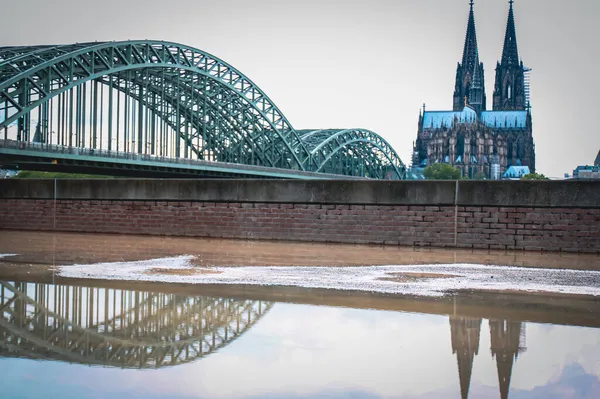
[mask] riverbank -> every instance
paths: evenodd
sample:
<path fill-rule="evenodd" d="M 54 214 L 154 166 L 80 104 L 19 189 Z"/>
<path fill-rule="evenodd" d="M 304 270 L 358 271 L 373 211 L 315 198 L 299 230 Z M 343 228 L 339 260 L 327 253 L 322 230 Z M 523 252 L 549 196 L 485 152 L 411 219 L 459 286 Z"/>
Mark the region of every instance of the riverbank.
<path fill-rule="evenodd" d="M 65 278 L 49 271 L 47 266 L 42 273 L 41 266 L 29 266 L 27 271 L 19 267 L 10 267 L 0 264 L 0 281 L 12 281 L 24 283 L 36 283 L 113 290 L 117 291 L 124 290 L 151 293 L 162 293 L 183 296 L 201 296 L 215 298 L 231 298 L 242 300 L 262 301 L 321 306 L 403 312 L 503 320 L 525 321 L 561 325 L 600 327 L 600 300 L 595 296 L 542 293 L 526 293 L 511 291 L 460 291 L 447 296 L 435 297 L 404 295 L 396 295 L 359 291 L 276 286 L 170 283 L 89 279 Z M 18 270 L 18 273 L 11 273 L 9 269 Z"/>
<path fill-rule="evenodd" d="M 524 251 L 396 247 L 381 245 L 333 244 L 200 238 L 190 237 L 159 237 L 155 236 L 81 233 L 63 233 L 5 230 L 0 230 L 0 253 L 19 254 L 10 259 L 11 263 L 17 264 L 25 268 L 31 265 L 47 265 L 51 266 L 106 262 L 135 261 L 184 255 L 194 255 L 198 266 L 340 266 L 446 264 L 456 263 L 581 270 L 600 270 L 600 256 L 595 254 L 584 254 Z M 42 273 L 43 267 L 31 267 L 30 273 Z"/>
<path fill-rule="evenodd" d="M 600 298 L 587 295 L 569 295 L 558 292 L 519 292 L 514 289 L 451 289 L 441 297 L 426 297 L 410 292 L 403 293 L 362 291 L 347 286 L 344 290 L 270 284 L 249 285 L 242 281 L 230 283 L 192 284 L 195 276 L 210 277 L 234 267 L 260 273 L 261 268 L 277 266 L 301 266 L 317 277 L 319 267 L 357 268 L 357 272 L 365 272 L 365 266 L 412 265 L 400 275 L 391 270 L 389 285 L 435 282 L 434 277 L 439 277 L 440 265 L 481 265 L 479 270 L 489 274 L 494 268 L 485 269 L 485 265 L 501 265 L 505 268 L 519 267 L 526 274 L 567 270 L 580 271 L 600 271 L 600 256 L 581 254 L 538 253 L 514 251 L 500 251 L 424 249 L 382 246 L 301 243 L 118 235 L 7 231 L 0 231 L 0 253 L 17 255 L 0 258 L 0 279 L 7 281 L 37 282 L 106 287 L 126 287 L 130 289 L 198 295 L 225 296 L 299 303 L 442 314 L 454 314 L 483 317 L 518 315 L 519 319 L 553 323 L 568 323 L 600 326 Z M 73 265 L 87 265 L 78 269 L 91 271 L 95 265 L 107 263 L 124 272 L 131 263 L 155 259 L 187 256 L 189 263 L 186 267 L 196 271 L 181 273 L 179 282 L 172 281 L 181 267 L 172 262 L 151 262 L 147 265 L 152 272 L 149 281 L 109 281 L 100 275 L 93 280 L 82 278 L 66 278 L 61 276 L 61 269 L 66 270 Z M 419 265 L 428 265 L 429 273 L 418 272 Z M 447 273 L 455 277 L 456 269 Z M 293 268 L 285 272 L 294 275 Z"/>

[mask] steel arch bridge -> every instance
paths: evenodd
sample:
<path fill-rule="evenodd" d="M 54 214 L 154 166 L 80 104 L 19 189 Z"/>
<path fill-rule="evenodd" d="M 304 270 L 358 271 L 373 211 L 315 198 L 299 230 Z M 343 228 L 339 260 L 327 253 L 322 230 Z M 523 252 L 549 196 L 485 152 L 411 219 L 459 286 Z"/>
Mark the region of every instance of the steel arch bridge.
<path fill-rule="evenodd" d="M 306 178 L 310 172 L 361 177 L 401 179 L 405 177 L 405 166 L 393 148 L 378 134 L 364 129 L 296 130 L 277 107 L 259 87 L 234 67 L 203 51 L 176 43 L 145 40 L 48 46 L 0 47 L 0 130 L 3 134 L 0 152 L 5 158 L 18 159 L 19 155 L 26 153 L 37 161 L 43 158 L 39 153 L 52 152 L 58 160 L 55 164 L 72 164 L 83 156 L 88 163 L 101 158 L 128 159 L 130 164 L 145 162 L 186 164 L 187 168 L 201 170 L 207 161 L 234 170 L 236 165 L 247 165 L 242 170 L 286 170 L 288 174 Z"/>
<path fill-rule="evenodd" d="M 274 305 L 270 302 L 212 297 L 191 297 L 172 294 L 134 291 L 130 290 L 45 284 L 41 283 L 0 282 L 0 356 L 62 361 L 74 363 L 136 369 L 169 367 L 192 362 L 209 355 L 233 342 L 257 323 Z"/>

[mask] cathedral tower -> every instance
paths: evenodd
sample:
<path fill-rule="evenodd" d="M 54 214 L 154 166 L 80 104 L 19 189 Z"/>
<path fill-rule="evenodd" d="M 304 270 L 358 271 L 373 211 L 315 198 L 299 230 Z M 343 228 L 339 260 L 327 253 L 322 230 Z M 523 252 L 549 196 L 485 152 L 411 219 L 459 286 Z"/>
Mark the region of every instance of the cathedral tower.
<path fill-rule="evenodd" d="M 478 48 L 473 7 L 473 0 L 471 0 L 469 17 L 463 53 L 462 62 L 458 64 L 457 68 L 455 89 L 453 99 L 453 107 L 454 111 L 462 111 L 465 105 L 471 105 L 478 114 L 486 110 L 486 101 L 484 75 L 484 69 L 483 65 L 479 60 Z"/>
<path fill-rule="evenodd" d="M 510 7 L 501 62 L 498 62 L 496 68 L 496 77 L 493 98 L 493 109 L 499 111 L 514 111 L 525 110 L 528 104 L 526 104 L 524 67 L 523 63 L 519 58 L 513 7 L 514 0 L 510 0 Z"/>
<path fill-rule="evenodd" d="M 497 64 L 493 101 L 493 111 L 486 110 L 486 101 L 484 67 L 480 61 L 476 34 L 473 1 L 469 0 L 470 10 L 462 59 L 457 68 L 452 111 L 431 111 L 424 108 L 419 116 L 417 139 L 414 144 L 412 165 L 417 170 L 439 163 L 449 164 L 461 170 L 462 175 L 474 179 L 488 178 L 497 179 L 512 167 L 535 172 L 535 149 L 532 131 L 532 118 L 528 101 L 528 85 L 525 80 L 526 71 L 519 58 L 514 17 L 513 0 L 509 0 L 510 6 L 501 61 Z M 511 178 L 508 173 L 504 178 Z"/>

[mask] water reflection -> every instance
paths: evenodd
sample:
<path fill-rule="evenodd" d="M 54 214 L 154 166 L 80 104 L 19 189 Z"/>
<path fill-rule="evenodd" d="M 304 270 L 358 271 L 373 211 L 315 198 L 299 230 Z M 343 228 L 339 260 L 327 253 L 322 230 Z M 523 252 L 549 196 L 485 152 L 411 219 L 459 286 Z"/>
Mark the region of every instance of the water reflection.
<path fill-rule="evenodd" d="M 188 363 L 208 355 L 231 343 L 254 325 L 274 305 L 270 302 L 144 292 L 120 289 L 110 289 L 34 283 L 22 283 L 0 282 L 0 356 L 39 359 L 49 359 L 83 364 L 113 366 L 123 368 L 157 368 Z"/>
<path fill-rule="evenodd" d="M 528 343 L 525 334 L 525 322 L 487 317 L 435 315 L 280 303 L 189 294 L 152 292 L 123 288 L 104 288 L 0 281 L 0 373 L 6 382 L 0 393 L 11 397 L 25 389 L 24 397 L 41 397 L 46 390 L 53 390 L 55 398 L 73 391 L 72 397 L 98 397 L 85 393 L 90 389 L 115 398 L 138 397 L 200 398 L 359 397 L 428 399 L 442 397 L 514 398 L 525 397 L 560 398 L 564 389 L 585 388 L 589 394 L 571 395 L 577 399 L 597 397 L 600 369 L 594 366 L 600 346 L 600 329 L 527 323 Z M 39 382 L 39 389 L 26 383 L 31 379 Z M 498 314 L 494 308 L 489 308 L 489 315 Z M 51 360 L 34 363 L 30 359 Z M 83 367 L 79 365 L 96 365 L 105 367 Z"/>
<path fill-rule="evenodd" d="M 491 352 L 496 361 L 501 399 L 508 399 L 513 364 L 521 353 L 527 350 L 525 342 L 526 338 L 523 323 L 517 321 L 497 320 L 489 320 L 489 326 L 490 330 Z M 452 348 L 453 354 L 456 354 L 460 384 L 461 396 L 464 399 L 468 398 L 474 359 L 478 355 L 482 320 L 478 318 L 458 317 L 450 317 Z"/>
<path fill-rule="evenodd" d="M 510 384 L 513 365 L 514 361 L 518 358 L 518 355 L 526 350 L 525 343 L 525 331 L 521 322 L 497 320 L 490 320 L 491 352 L 493 357 L 495 357 L 498 371 L 498 376 L 501 398 L 504 399 L 508 398 Z"/>
<path fill-rule="evenodd" d="M 473 367 L 474 358 L 479 352 L 480 333 L 482 320 L 473 318 L 461 317 L 450 317 L 452 351 L 454 355 L 456 353 L 461 393 L 461 397 L 465 399 L 468 397 Z"/>

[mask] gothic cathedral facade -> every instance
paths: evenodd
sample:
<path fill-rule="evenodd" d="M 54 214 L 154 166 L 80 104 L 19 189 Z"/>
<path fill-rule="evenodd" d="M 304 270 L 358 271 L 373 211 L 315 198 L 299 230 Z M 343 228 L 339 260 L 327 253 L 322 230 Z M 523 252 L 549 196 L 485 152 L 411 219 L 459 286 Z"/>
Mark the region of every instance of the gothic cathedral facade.
<path fill-rule="evenodd" d="M 493 99 L 493 111 L 487 111 L 484 71 L 484 67 L 479 58 L 473 4 L 471 0 L 469 17 L 462 61 L 457 68 L 456 79 L 452 111 L 427 111 L 424 106 L 419 116 L 418 135 L 414 146 L 412 163 L 414 167 L 424 167 L 437 163 L 447 163 L 459 168 L 465 177 L 498 179 L 511 166 L 528 166 L 531 172 L 535 172 L 535 150 L 532 132 L 532 121 L 529 100 L 529 86 L 526 80 L 527 69 L 519 58 L 514 17 L 513 0 L 511 0 L 501 61 L 497 63 Z"/>

